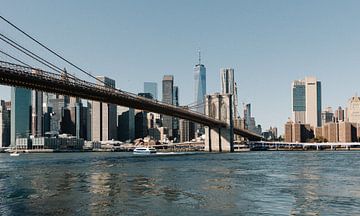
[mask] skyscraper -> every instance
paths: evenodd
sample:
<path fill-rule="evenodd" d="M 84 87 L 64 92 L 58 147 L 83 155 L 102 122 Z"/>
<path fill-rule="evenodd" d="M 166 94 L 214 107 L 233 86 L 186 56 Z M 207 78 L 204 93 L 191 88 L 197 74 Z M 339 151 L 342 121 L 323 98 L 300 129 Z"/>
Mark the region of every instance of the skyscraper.
<path fill-rule="evenodd" d="M 222 94 L 229 94 L 233 95 L 233 107 L 233 113 L 234 119 L 237 119 L 238 107 L 238 100 L 237 85 L 234 78 L 234 69 L 230 68 L 224 68 L 226 69 L 221 69 L 220 75 L 221 77 L 221 90 Z"/>
<path fill-rule="evenodd" d="M 144 93 L 149 93 L 151 94 L 153 99 L 157 100 L 158 98 L 157 83 L 155 82 L 144 82 Z"/>
<path fill-rule="evenodd" d="M 194 79 L 195 83 L 194 84 L 194 91 L 195 95 L 194 99 L 196 103 L 198 106 L 196 109 L 196 111 L 200 113 L 204 113 L 204 100 L 206 93 L 206 69 L 204 65 L 202 64 L 201 63 L 201 56 L 199 51 L 199 63 L 195 65 L 194 70 Z"/>
<path fill-rule="evenodd" d="M 179 119 L 177 117 L 173 117 L 173 138 L 177 140 L 175 141 L 179 141 Z M 173 91 L 174 89 L 173 94 L 174 92 L 173 99 L 173 105 L 178 106 L 179 106 L 179 88 L 178 86 L 174 86 Z"/>
<path fill-rule="evenodd" d="M 33 136 L 37 137 L 42 136 L 44 135 L 43 112 L 43 92 L 33 90 L 32 92 L 32 96 L 31 101 L 32 101 L 31 105 L 32 110 L 31 132 Z"/>
<path fill-rule="evenodd" d="M 322 109 L 321 98 L 321 82 L 319 81 L 314 77 L 305 77 L 306 91 L 305 89 L 306 95 L 306 123 L 315 128 L 321 126 L 321 113 Z"/>
<path fill-rule="evenodd" d="M 354 96 L 350 98 L 348 102 L 348 110 L 347 108 L 348 114 L 347 113 L 348 118 L 348 121 L 352 123 L 360 123 L 360 97 L 356 96 Z"/>
<path fill-rule="evenodd" d="M 12 103 L 11 112 L 11 146 L 15 146 L 17 137 L 28 137 L 31 132 L 31 91 L 27 89 L 15 87 L 11 87 L 11 99 Z"/>
<path fill-rule="evenodd" d="M 10 145 L 10 111 L 6 109 L 5 101 L 1 100 L 0 103 L 0 147 L 6 147 Z"/>
<path fill-rule="evenodd" d="M 293 118 L 295 123 L 298 123 L 305 124 L 306 106 L 305 97 L 306 97 L 305 92 L 305 82 L 302 80 L 296 80 L 292 82 L 292 112 Z"/>
<path fill-rule="evenodd" d="M 92 133 L 92 140 L 97 141 L 105 141 L 115 139 L 117 139 L 117 106 L 113 104 L 109 104 L 101 102 L 93 101 L 92 104 L 92 120 L 91 124 L 92 128 L 91 135 Z M 104 76 L 99 76 L 98 79 L 103 82 L 96 81 L 98 85 L 108 86 L 114 88 L 115 88 L 115 80 L 109 78 Z"/>
<path fill-rule="evenodd" d="M 251 124 L 251 105 L 250 103 L 245 105 L 244 106 L 244 112 L 245 128 L 248 129 L 249 129 L 249 127 Z"/>
<path fill-rule="evenodd" d="M 174 85 L 173 87 L 174 81 L 174 77 L 171 75 L 166 75 L 163 77 L 162 86 L 162 102 L 165 103 L 169 104 L 173 104 L 174 100 Z M 168 130 L 168 136 L 171 137 L 173 136 L 173 117 L 164 115 L 163 118 L 163 127 L 166 127 Z"/>
<path fill-rule="evenodd" d="M 321 110 L 322 112 L 321 103 L 321 82 L 314 77 L 305 77 L 305 80 L 299 80 L 293 81 L 292 86 L 292 106 L 293 118 L 295 121 L 295 123 L 308 124 L 315 128 L 321 126 Z"/>

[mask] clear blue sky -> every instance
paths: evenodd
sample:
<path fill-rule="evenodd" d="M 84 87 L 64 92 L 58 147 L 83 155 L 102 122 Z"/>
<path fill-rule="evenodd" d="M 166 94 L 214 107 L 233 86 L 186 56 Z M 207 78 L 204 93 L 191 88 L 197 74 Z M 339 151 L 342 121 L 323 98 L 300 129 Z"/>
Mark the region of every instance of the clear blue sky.
<path fill-rule="evenodd" d="M 271 125 L 282 127 L 291 113 L 291 81 L 309 75 L 315 75 L 322 81 L 323 91 L 323 109 L 327 106 L 345 106 L 349 97 L 359 92 L 360 68 L 360 1 L 306 0 L 301 1 L 277 0 L 222 1 L 202 0 L 156 0 L 78 1 L 68 0 L 62 1 L 40 0 L 34 1 L 0 0 L 0 13 L 52 48 L 58 51 L 77 64 L 97 75 L 105 75 L 116 79 L 116 87 L 136 93 L 142 91 L 144 81 L 156 81 L 161 86 L 162 75 L 173 74 L 180 89 L 180 101 L 183 105 L 193 102 L 193 68 L 197 60 L 196 50 L 200 47 L 203 54 L 203 62 L 207 69 L 207 92 L 211 93 L 220 91 L 219 70 L 224 67 L 231 67 L 235 69 L 235 76 L 239 86 L 239 101 L 251 103 L 256 120 L 266 128 Z M 15 39 L 63 67 L 67 67 L 70 72 L 76 71 L 44 52 L 0 21 L 1 32 Z M 0 98 L 9 99 L 10 95 L 8 87 L 0 87 Z M 0 48 L 20 57 L 1 42 Z"/>

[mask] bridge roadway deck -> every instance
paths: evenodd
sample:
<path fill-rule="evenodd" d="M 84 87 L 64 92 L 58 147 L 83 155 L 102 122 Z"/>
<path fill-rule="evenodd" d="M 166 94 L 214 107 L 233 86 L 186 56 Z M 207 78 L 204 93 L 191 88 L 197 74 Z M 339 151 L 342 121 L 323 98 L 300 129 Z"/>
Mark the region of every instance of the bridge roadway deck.
<path fill-rule="evenodd" d="M 74 77 L 57 74 L 18 65 L 6 62 L 0 61 L 0 84 L 11 86 L 21 87 L 36 90 L 58 94 L 71 96 L 91 100 L 115 104 L 122 106 L 143 110 L 176 117 L 189 120 L 212 128 L 229 127 L 229 125 L 222 121 L 187 109 L 171 105 L 152 100 L 123 91 L 85 81 Z M 234 133 L 247 138 L 250 140 L 260 140 L 261 136 L 244 129 L 234 128 Z"/>

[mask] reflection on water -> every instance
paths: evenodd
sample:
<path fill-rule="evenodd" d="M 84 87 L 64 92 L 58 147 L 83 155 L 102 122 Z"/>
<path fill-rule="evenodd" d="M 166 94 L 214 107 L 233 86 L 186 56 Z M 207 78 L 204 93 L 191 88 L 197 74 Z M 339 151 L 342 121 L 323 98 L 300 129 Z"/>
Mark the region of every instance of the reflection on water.
<path fill-rule="evenodd" d="M 360 152 L 252 152 L 240 154 L 206 154 L 153 157 L 135 157 L 127 153 L 25 154 L 17 159 L 11 158 L 6 154 L 0 154 L 0 215 L 132 215 L 257 215 L 261 214 L 276 215 L 356 215 L 360 210 L 360 174 L 357 170 L 360 164 L 357 158 Z"/>

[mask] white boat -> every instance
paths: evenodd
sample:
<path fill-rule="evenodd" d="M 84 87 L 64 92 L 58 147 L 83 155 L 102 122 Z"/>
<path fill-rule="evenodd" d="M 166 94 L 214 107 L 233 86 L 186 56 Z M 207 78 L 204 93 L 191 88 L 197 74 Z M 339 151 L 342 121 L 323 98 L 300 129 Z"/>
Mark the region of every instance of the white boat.
<path fill-rule="evenodd" d="M 20 154 L 15 151 L 15 152 L 10 153 L 10 156 L 19 156 Z"/>
<path fill-rule="evenodd" d="M 155 148 L 143 147 L 137 147 L 139 148 L 135 148 L 133 152 L 133 154 L 156 154 L 156 150 Z"/>

